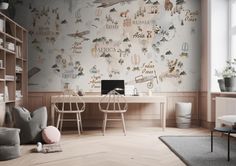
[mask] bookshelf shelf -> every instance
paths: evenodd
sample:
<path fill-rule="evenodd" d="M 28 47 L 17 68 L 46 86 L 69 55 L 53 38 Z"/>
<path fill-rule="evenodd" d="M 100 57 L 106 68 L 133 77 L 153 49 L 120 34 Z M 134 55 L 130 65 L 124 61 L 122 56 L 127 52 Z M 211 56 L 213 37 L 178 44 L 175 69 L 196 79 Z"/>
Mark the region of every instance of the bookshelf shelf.
<path fill-rule="evenodd" d="M 14 103 L 16 101 L 14 100 L 9 100 L 5 101 L 5 103 Z"/>
<path fill-rule="evenodd" d="M 10 110 L 15 106 L 22 106 L 27 107 L 28 101 L 28 66 L 27 62 L 28 58 L 27 51 L 28 47 L 27 42 L 28 34 L 27 30 L 0 12 L 0 20 L 4 22 L 0 28 L 0 111 L 4 113 L 0 114 L 0 127 L 4 125 L 4 123 L 1 119 L 5 119 L 1 117 L 4 117 L 6 110 Z"/>

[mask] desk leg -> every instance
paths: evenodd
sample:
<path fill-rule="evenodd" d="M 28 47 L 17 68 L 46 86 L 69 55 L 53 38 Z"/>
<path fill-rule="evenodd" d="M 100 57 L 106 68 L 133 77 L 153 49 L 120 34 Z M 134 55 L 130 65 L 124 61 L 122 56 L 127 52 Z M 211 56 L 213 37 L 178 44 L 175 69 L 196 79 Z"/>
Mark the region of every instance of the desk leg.
<path fill-rule="evenodd" d="M 160 104 L 160 116 L 161 126 L 163 129 L 163 107 L 161 102 Z"/>
<path fill-rule="evenodd" d="M 230 132 L 228 132 L 228 161 L 230 161 Z"/>
<path fill-rule="evenodd" d="M 166 127 L 166 107 L 165 103 L 161 103 L 160 106 L 161 104 L 161 110 L 162 114 L 161 112 L 162 116 L 162 130 L 164 131 Z"/>
<path fill-rule="evenodd" d="M 54 104 L 51 104 L 51 124 L 53 127 L 55 123 L 54 120 L 55 116 L 54 118 L 55 115 Z"/>

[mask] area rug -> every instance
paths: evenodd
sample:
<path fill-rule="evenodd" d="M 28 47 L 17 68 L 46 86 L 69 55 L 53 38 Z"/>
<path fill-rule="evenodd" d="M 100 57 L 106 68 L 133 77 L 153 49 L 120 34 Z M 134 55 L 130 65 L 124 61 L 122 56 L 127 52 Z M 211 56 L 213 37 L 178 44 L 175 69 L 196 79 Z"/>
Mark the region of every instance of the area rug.
<path fill-rule="evenodd" d="M 213 146 L 214 149 L 212 153 L 210 150 L 211 144 L 210 137 L 208 136 L 163 136 L 159 137 L 170 149 L 172 151 L 187 165 L 192 166 L 236 166 L 236 140 L 235 138 L 231 139 L 230 153 L 231 151 L 230 158 L 231 156 L 229 163 L 227 160 L 227 138 L 225 137 L 214 137 L 214 141 Z"/>

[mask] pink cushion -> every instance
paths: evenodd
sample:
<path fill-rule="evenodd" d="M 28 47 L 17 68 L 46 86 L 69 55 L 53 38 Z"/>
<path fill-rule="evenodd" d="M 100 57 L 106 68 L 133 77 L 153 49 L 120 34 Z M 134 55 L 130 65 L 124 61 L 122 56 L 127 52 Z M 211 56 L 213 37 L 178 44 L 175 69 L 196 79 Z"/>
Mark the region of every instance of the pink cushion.
<path fill-rule="evenodd" d="M 46 127 L 44 130 L 43 128 L 42 135 L 43 139 L 45 142 L 46 143 L 51 144 L 59 142 L 60 140 L 61 135 L 60 132 L 56 127 L 52 126 L 50 126 Z"/>

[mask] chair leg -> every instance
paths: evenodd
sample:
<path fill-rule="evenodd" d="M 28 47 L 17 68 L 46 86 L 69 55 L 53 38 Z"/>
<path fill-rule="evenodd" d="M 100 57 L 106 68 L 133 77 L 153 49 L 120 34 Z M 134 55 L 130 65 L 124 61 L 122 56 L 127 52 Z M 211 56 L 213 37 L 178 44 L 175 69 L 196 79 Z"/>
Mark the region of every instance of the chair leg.
<path fill-rule="evenodd" d="M 211 152 L 213 152 L 213 130 L 211 130 Z"/>
<path fill-rule="evenodd" d="M 57 122 L 57 126 L 56 126 L 59 130 L 60 119 L 61 113 L 59 113 L 58 116 Z"/>
<path fill-rule="evenodd" d="M 64 116 L 64 114 L 62 112 L 60 122 L 60 131 L 62 131 L 63 122 Z"/>
<path fill-rule="evenodd" d="M 126 130 L 124 118 L 124 114 L 122 112 L 121 114 L 122 122 L 123 126 L 123 130 L 125 137 L 126 135 Z"/>
<path fill-rule="evenodd" d="M 106 127 L 107 119 L 107 113 L 104 113 L 103 127 L 103 137 L 105 134 Z"/>
<path fill-rule="evenodd" d="M 79 113 L 76 113 L 77 124 L 78 132 L 79 136 L 81 134 L 80 131 L 80 122 Z"/>
<path fill-rule="evenodd" d="M 79 113 L 79 117 L 80 123 L 81 132 L 83 132 L 82 122 L 81 113 Z"/>

